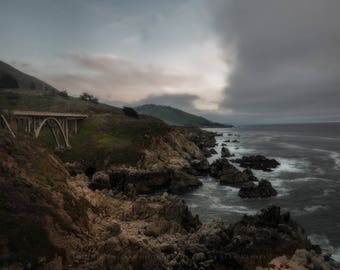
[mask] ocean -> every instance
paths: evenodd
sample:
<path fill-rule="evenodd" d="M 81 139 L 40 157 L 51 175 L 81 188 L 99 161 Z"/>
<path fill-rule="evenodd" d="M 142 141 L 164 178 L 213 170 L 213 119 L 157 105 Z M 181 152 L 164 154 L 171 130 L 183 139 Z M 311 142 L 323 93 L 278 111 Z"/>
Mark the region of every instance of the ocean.
<path fill-rule="evenodd" d="M 326 252 L 332 253 L 335 260 L 340 261 L 340 123 L 325 123 L 321 124 L 301 124 L 279 125 L 246 126 L 222 129 L 206 129 L 208 130 L 223 133 L 223 137 L 216 137 L 218 144 L 215 148 L 218 153 L 207 160 L 211 162 L 220 157 L 221 145 L 225 139 L 238 139 L 240 143 L 227 143 L 227 147 L 235 157 L 258 154 L 278 160 L 282 164 L 271 172 L 253 171 L 257 177 L 269 180 L 279 193 L 277 197 L 262 199 L 243 199 L 238 196 L 238 189 L 221 185 L 211 177 L 201 177 L 202 187 L 189 194 L 185 195 L 185 199 L 193 213 L 199 215 L 202 221 L 207 222 L 213 219 L 220 218 L 226 223 L 232 223 L 238 220 L 245 214 L 254 214 L 264 207 L 274 204 L 291 213 L 292 217 L 304 227 L 309 238 L 314 244 L 318 244 Z"/>

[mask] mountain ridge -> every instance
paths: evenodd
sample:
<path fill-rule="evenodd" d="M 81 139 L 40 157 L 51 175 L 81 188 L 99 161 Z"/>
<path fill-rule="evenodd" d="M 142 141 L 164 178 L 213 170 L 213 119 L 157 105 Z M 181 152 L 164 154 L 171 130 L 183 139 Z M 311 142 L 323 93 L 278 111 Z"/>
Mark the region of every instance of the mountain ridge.
<path fill-rule="evenodd" d="M 170 125 L 177 126 L 205 127 L 232 127 L 232 125 L 213 122 L 201 116 L 198 116 L 170 106 L 159 105 L 155 104 L 145 104 L 143 105 L 137 106 L 134 108 L 139 114 L 144 114 L 158 118 Z"/>

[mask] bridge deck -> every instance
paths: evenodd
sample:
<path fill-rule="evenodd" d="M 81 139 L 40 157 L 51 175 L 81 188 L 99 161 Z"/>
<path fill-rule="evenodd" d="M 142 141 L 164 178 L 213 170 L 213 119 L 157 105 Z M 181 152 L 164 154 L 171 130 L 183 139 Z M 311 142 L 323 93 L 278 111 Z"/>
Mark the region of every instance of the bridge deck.
<path fill-rule="evenodd" d="M 47 117 L 62 117 L 69 118 L 84 119 L 88 117 L 89 116 L 85 114 L 67 113 L 63 113 L 49 112 L 31 111 L 23 111 L 15 110 L 13 111 L 7 111 L 10 113 L 16 116 L 28 116 Z"/>

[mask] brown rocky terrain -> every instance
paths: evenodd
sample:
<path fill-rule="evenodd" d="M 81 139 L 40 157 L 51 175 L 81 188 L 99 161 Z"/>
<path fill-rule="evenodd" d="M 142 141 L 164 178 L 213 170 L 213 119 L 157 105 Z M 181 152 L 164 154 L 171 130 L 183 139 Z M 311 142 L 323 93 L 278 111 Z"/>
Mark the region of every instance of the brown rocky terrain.
<path fill-rule="evenodd" d="M 192 166 L 192 159 L 203 161 L 203 151 L 190 140 L 186 132 L 176 131 L 154 142 L 136 168 L 115 166 L 105 171 L 94 172 L 90 178 L 83 173 L 82 168 L 73 164 L 66 167 L 62 162 L 36 140 L 20 135 L 18 139 L 13 139 L 1 132 L 0 139 L 0 266 L 6 269 L 146 269 L 236 269 L 254 269 L 258 266 L 265 267 L 274 259 L 283 255 L 293 260 L 297 249 L 305 249 L 315 258 L 322 260 L 319 248 L 312 245 L 306 238 L 302 228 L 291 219 L 288 213 L 282 213 L 280 208 L 273 206 L 254 216 L 246 216 L 236 223 L 229 226 L 220 221 L 215 221 L 202 225 L 198 216 L 193 216 L 184 201 L 178 197 L 165 192 L 153 193 L 164 189 L 179 192 L 195 186 L 194 176 L 188 174 L 184 169 L 190 170 Z M 206 167 L 202 161 L 198 168 Z"/>

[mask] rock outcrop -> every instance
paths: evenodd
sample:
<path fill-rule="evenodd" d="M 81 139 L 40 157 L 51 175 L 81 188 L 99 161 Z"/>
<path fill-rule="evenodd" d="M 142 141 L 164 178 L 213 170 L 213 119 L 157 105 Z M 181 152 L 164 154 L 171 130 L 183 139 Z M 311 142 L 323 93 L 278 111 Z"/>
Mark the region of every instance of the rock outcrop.
<path fill-rule="evenodd" d="M 167 191 L 178 194 L 184 193 L 192 190 L 200 186 L 202 183 L 197 177 L 182 171 L 169 169 L 149 170 L 145 170 L 133 168 L 120 167 L 116 168 L 114 167 L 104 172 L 96 173 L 94 176 L 89 186 L 92 190 L 112 189 L 118 192 L 123 192 L 126 194 L 148 194 L 160 191 Z"/>
<path fill-rule="evenodd" d="M 242 185 L 241 189 L 239 191 L 238 195 L 243 198 L 262 198 L 275 196 L 277 195 L 277 191 L 272 187 L 271 183 L 267 180 L 260 180 L 258 184 L 257 185 L 253 182 L 249 182 Z"/>
<path fill-rule="evenodd" d="M 304 249 L 300 249 L 295 251 L 294 255 L 290 259 L 286 256 L 281 256 L 274 259 L 265 267 L 257 267 L 256 270 L 313 270 L 317 269 L 328 270 L 336 270 L 340 269 L 340 263 L 333 260 L 327 255 L 323 255 L 319 254 L 312 250 L 310 251 Z"/>
<path fill-rule="evenodd" d="M 221 152 L 221 157 L 225 157 L 223 158 L 227 157 L 230 157 L 231 155 L 231 154 L 228 148 L 224 147 L 222 147 Z"/>
<path fill-rule="evenodd" d="M 228 185 L 238 187 L 245 183 L 254 181 L 258 181 L 256 177 L 254 176 L 250 170 L 244 170 L 243 172 L 239 170 L 234 166 L 226 159 L 218 159 L 211 164 L 210 169 L 210 175 L 218 179 L 220 183 L 224 185 Z"/>
<path fill-rule="evenodd" d="M 138 169 L 157 170 L 167 168 L 169 169 L 180 170 L 184 168 L 189 168 L 191 165 L 191 160 L 195 159 L 202 160 L 204 157 L 202 150 L 192 141 L 190 139 L 191 134 L 190 130 L 182 129 L 176 129 L 163 136 L 159 137 L 153 139 L 150 147 L 144 151 L 144 155 L 142 159 L 138 162 Z"/>
<path fill-rule="evenodd" d="M 256 155 L 252 156 L 244 156 L 241 158 L 232 160 L 232 162 L 238 163 L 240 167 L 247 168 L 249 168 L 257 170 L 270 171 L 275 168 L 277 168 L 280 164 L 279 162 L 274 159 L 269 159 L 261 155 Z"/>

